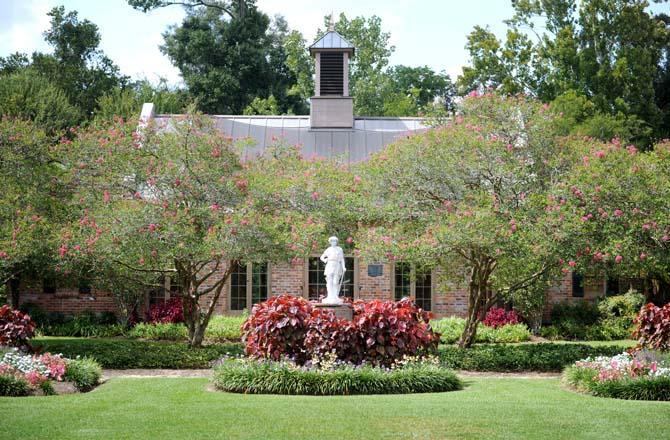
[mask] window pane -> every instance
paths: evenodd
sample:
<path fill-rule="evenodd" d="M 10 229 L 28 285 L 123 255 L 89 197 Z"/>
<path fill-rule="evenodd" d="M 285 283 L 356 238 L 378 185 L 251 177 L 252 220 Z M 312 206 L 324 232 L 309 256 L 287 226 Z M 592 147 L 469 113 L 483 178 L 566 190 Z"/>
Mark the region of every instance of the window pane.
<path fill-rule="evenodd" d="M 576 272 L 572 272 L 572 297 L 584 297 L 584 277 Z"/>
<path fill-rule="evenodd" d="M 345 265 L 347 270 L 344 275 L 344 279 L 342 281 L 342 287 L 340 292 L 340 296 L 344 296 L 353 300 L 354 298 L 354 277 L 355 273 L 354 268 L 354 257 L 345 257 Z"/>
<path fill-rule="evenodd" d="M 322 296 L 327 296 L 326 280 L 324 275 L 325 265 L 318 257 L 309 258 L 308 267 L 308 288 L 309 300 L 318 300 Z"/>
<path fill-rule="evenodd" d="M 252 284 L 251 288 L 252 292 L 252 305 L 266 300 L 268 292 L 268 263 L 254 263 L 252 266 Z"/>
<path fill-rule="evenodd" d="M 231 274 L 230 303 L 230 310 L 244 310 L 247 306 L 246 288 L 247 274 L 246 264 L 238 264 L 233 270 Z"/>
<path fill-rule="evenodd" d="M 401 262 L 395 263 L 395 275 L 394 298 L 397 301 L 405 297 L 410 297 L 411 293 L 410 287 L 411 285 L 411 265 L 407 263 Z"/>
<path fill-rule="evenodd" d="M 432 291 L 432 287 L 431 283 L 432 279 L 430 272 L 424 272 L 422 273 L 417 273 L 416 285 L 415 290 L 415 301 L 418 306 L 426 311 L 430 311 L 432 306 L 431 295 Z"/>

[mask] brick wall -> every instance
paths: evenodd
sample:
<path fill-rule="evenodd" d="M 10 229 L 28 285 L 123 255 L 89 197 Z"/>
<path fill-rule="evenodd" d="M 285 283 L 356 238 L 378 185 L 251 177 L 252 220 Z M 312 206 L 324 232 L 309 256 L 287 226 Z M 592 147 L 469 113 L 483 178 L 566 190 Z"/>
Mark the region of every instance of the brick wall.
<path fill-rule="evenodd" d="M 103 312 L 108 311 L 117 312 L 117 307 L 111 294 L 95 290 L 90 294 L 80 294 L 76 288 L 67 288 L 59 289 L 53 294 L 43 293 L 41 283 L 37 282 L 24 282 L 21 286 L 21 303 L 30 302 L 37 304 L 47 311 L 61 312 L 67 314 L 76 314 L 85 311 Z M 433 313 L 437 316 L 466 316 L 468 299 L 466 278 L 464 274 L 449 274 L 438 268 L 433 273 Z M 306 274 L 304 260 L 270 264 L 270 295 L 290 294 L 298 296 L 305 296 Z M 360 259 L 357 263 L 357 280 L 356 299 L 368 300 L 375 299 L 387 300 L 393 298 L 393 264 L 382 264 L 382 276 L 374 277 L 368 275 L 368 263 Z M 593 301 L 602 296 L 604 280 L 595 278 L 585 278 L 584 283 L 584 297 L 572 297 L 572 274 L 567 274 L 547 290 L 547 299 L 543 318 L 549 321 L 552 305 L 561 302 Z M 229 314 L 229 283 L 225 284 L 215 310 L 217 314 Z M 204 284 L 210 286 L 224 275 L 224 266 Z M 212 298 L 213 293 L 201 297 L 201 303 L 206 306 Z"/>
<path fill-rule="evenodd" d="M 368 274 L 368 263 L 359 258 L 358 265 L 358 282 L 357 295 L 356 299 L 367 300 L 377 299 L 384 300 L 393 299 L 392 284 L 392 264 L 382 264 L 382 275 L 373 277 Z"/>
<path fill-rule="evenodd" d="M 108 292 L 93 290 L 88 294 L 80 294 L 78 288 L 69 287 L 56 289 L 56 293 L 44 293 L 41 281 L 31 280 L 23 280 L 19 287 L 20 294 L 19 299 L 20 304 L 31 303 L 36 304 L 46 311 L 59 312 L 68 315 L 73 315 L 81 313 L 85 311 L 118 313 L 118 308 L 113 296 Z"/>
<path fill-rule="evenodd" d="M 285 294 L 289 294 L 297 296 L 304 296 L 305 276 L 305 262 L 301 258 L 293 261 L 272 264 L 270 268 L 270 276 L 271 294 L 274 296 Z"/>

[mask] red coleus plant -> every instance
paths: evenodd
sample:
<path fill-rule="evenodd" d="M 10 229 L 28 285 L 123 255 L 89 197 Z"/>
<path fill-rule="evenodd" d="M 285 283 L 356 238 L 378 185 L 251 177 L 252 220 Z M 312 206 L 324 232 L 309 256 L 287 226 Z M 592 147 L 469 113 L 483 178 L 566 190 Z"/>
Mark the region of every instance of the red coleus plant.
<path fill-rule="evenodd" d="M 0 345 L 14 346 L 23 349 L 30 347 L 28 340 L 34 336 L 36 328 L 36 324 L 32 320 L 29 315 L 13 309 L 7 305 L 3 305 L 0 309 Z"/>
<path fill-rule="evenodd" d="M 414 355 L 435 350 L 439 342 L 439 335 L 433 331 L 429 323 L 430 314 L 420 308 L 410 299 L 406 298 L 399 301 L 359 301 L 354 304 L 354 317 L 352 321 L 355 333 L 358 338 L 358 345 L 354 347 L 356 362 L 366 362 L 376 365 L 388 366 L 401 359 L 406 355 Z"/>
<path fill-rule="evenodd" d="M 636 328 L 633 335 L 638 338 L 639 347 L 645 347 L 663 351 L 670 350 L 670 303 L 662 307 L 658 307 L 651 302 L 643 306 L 635 320 Z"/>
<path fill-rule="evenodd" d="M 304 347 L 305 335 L 311 319 L 313 310 L 311 304 L 306 299 L 290 295 L 282 295 L 280 296 L 272 297 L 266 301 L 255 305 L 249 317 L 242 326 L 243 339 L 246 343 L 246 352 L 248 356 L 278 360 L 283 357 L 289 357 L 302 364 L 306 358 Z"/>
<path fill-rule="evenodd" d="M 418 307 L 409 298 L 398 301 L 374 301 L 354 303 L 354 314 L 352 322 L 336 318 L 331 312 L 313 308 L 309 302 L 301 298 L 283 295 L 255 305 L 249 318 L 243 325 L 247 355 L 277 360 L 284 356 L 292 358 L 300 364 L 313 358 L 322 359 L 329 353 L 335 353 L 338 359 L 355 364 L 366 363 L 376 365 L 389 366 L 406 355 L 413 355 L 433 351 L 439 342 L 439 335 L 433 331 L 429 324 L 429 314 Z"/>
<path fill-rule="evenodd" d="M 506 311 L 504 308 L 492 307 L 488 312 L 485 317 L 483 321 L 482 321 L 484 325 L 495 328 L 501 327 L 505 325 L 512 324 L 519 324 L 519 318 L 517 314 L 514 310 Z"/>
<path fill-rule="evenodd" d="M 183 305 L 182 299 L 179 297 L 173 297 L 162 303 L 158 303 L 151 306 L 148 313 L 148 321 L 151 323 L 180 323 L 184 322 Z"/>

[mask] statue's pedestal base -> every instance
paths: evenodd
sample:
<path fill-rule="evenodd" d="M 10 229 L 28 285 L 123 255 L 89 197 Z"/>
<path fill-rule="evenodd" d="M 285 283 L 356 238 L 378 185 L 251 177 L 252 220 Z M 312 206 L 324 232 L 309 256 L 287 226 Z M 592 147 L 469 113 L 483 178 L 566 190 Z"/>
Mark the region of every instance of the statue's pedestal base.
<path fill-rule="evenodd" d="M 332 311 L 336 317 L 340 319 L 344 319 L 350 321 L 353 319 L 353 307 L 349 304 L 344 303 L 342 304 L 331 304 L 317 303 L 313 306 L 319 309 L 328 310 Z"/>

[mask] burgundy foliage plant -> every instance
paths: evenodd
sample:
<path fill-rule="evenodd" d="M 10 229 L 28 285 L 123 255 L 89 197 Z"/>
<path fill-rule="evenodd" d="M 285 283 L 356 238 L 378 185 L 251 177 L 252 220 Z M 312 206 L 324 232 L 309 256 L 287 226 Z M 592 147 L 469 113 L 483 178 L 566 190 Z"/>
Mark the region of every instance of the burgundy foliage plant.
<path fill-rule="evenodd" d="M 22 349 L 29 348 L 29 339 L 33 337 L 36 329 L 36 325 L 29 315 L 13 309 L 7 305 L 3 305 L 0 309 L 0 345 L 18 347 Z"/>
<path fill-rule="evenodd" d="M 264 302 L 254 305 L 251 314 L 242 326 L 243 339 L 246 343 L 246 352 L 248 356 L 278 360 L 283 357 L 288 357 L 299 363 L 305 362 L 304 338 L 312 316 L 313 309 L 309 301 L 303 298 L 290 295 L 274 296 Z"/>
<path fill-rule="evenodd" d="M 151 323 L 180 323 L 184 322 L 183 305 L 181 297 L 172 297 L 163 303 L 158 303 L 151 306 L 148 313 L 148 321 Z"/>
<path fill-rule="evenodd" d="M 492 307 L 488 312 L 485 317 L 483 321 L 482 321 L 484 325 L 494 328 L 498 328 L 510 324 L 519 324 L 519 318 L 517 314 L 514 310 L 506 311 L 504 308 Z"/>
<path fill-rule="evenodd" d="M 439 335 L 432 330 L 429 323 L 429 314 L 418 307 L 409 298 L 398 301 L 358 301 L 354 303 L 353 321 L 336 318 L 332 312 L 314 308 L 304 299 L 287 295 L 283 295 L 255 305 L 249 318 L 243 325 L 247 354 L 254 357 L 276 359 L 287 356 L 301 363 L 315 358 L 322 359 L 333 352 L 339 360 L 355 364 L 367 363 L 374 365 L 389 366 L 407 355 L 413 356 L 434 351 L 439 341 Z"/>
<path fill-rule="evenodd" d="M 641 310 L 635 320 L 636 328 L 633 335 L 638 338 L 639 346 L 662 351 L 670 350 L 670 303 L 660 308 L 652 303 L 647 303 Z"/>

